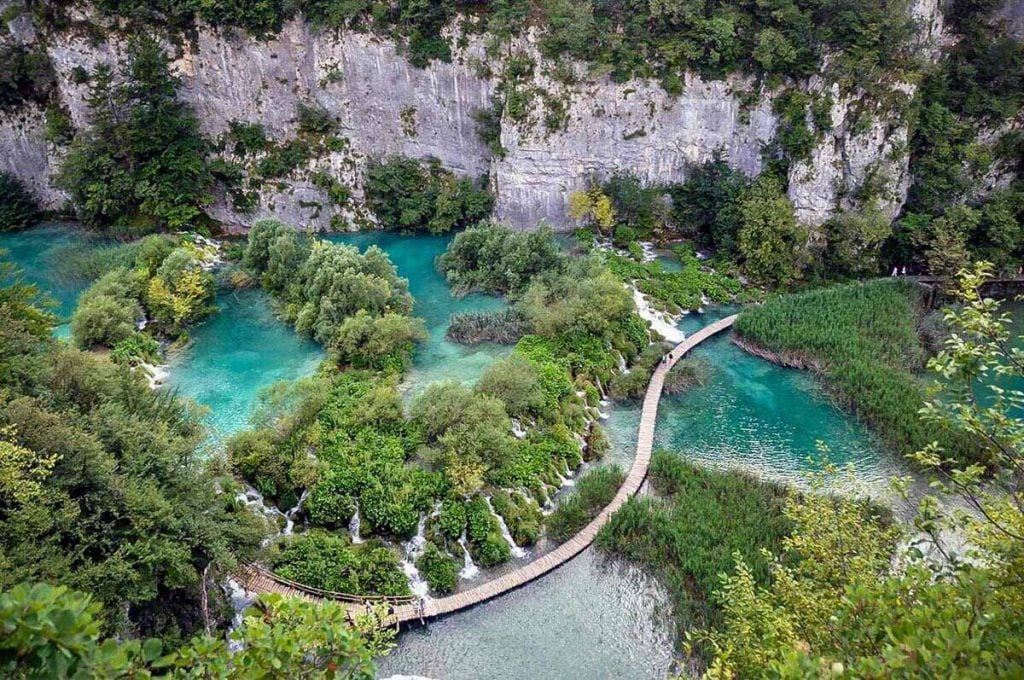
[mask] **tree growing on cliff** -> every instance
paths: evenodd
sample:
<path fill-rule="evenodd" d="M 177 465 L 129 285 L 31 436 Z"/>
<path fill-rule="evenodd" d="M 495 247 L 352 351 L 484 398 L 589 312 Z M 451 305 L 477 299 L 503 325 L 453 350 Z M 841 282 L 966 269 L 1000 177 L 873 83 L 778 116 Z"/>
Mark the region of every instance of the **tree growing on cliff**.
<path fill-rule="evenodd" d="M 18 179 L 5 172 L 0 172 L 0 232 L 24 228 L 29 226 L 39 218 L 39 210 L 35 200 Z"/>
<path fill-rule="evenodd" d="M 792 205 L 784 194 L 778 180 L 770 174 L 762 174 L 745 193 L 739 206 L 742 223 L 738 235 L 738 245 L 747 275 L 756 282 L 773 286 L 785 286 L 793 282 L 801 273 L 806 263 L 807 231 L 797 223 Z"/>
<path fill-rule="evenodd" d="M 57 184 L 67 190 L 77 214 L 86 225 L 124 235 L 139 235 L 163 229 L 182 229 L 194 224 L 202 215 L 203 207 L 211 201 L 210 189 L 213 179 L 205 160 L 206 144 L 200 135 L 197 121 L 190 108 L 177 99 L 178 79 L 171 75 L 167 56 L 153 39 L 143 38 L 134 42 L 117 70 L 124 78 L 119 82 L 112 69 L 102 64 L 96 69 L 87 101 L 91 126 L 77 136 L 56 179 Z"/>

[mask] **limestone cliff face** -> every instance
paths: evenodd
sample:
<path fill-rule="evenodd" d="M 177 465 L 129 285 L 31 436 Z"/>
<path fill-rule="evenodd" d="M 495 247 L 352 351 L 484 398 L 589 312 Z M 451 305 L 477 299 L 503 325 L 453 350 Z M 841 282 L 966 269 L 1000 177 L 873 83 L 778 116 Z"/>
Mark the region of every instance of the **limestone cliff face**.
<path fill-rule="evenodd" d="M 774 92 L 751 92 L 752 83 L 740 78 L 706 82 L 688 74 L 682 94 L 673 98 L 654 82 L 613 83 L 606 78 L 586 79 L 570 86 L 550 81 L 530 38 L 516 46 L 537 58 L 533 85 L 553 94 L 564 106 L 564 124 L 551 131 L 540 120 L 544 103 L 535 100 L 536 114 L 516 123 L 504 115 L 501 139 L 507 155 L 495 160 L 476 134 L 473 112 L 489 106 L 499 80 L 477 68 L 485 59 L 482 38 L 471 38 L 449 65 L 436 62 L 422 69 L 411 66 L 394 44 L 364 33 L 313 32 L 302 20 L 294 20 L 268 41 L 203 28 L 179 51 L 175 64 L 183 79 L 181 96 L 194 107 L 205 133 L 214 138 L 224 132 L 231 120 L 262 123 L 270 136 L 283 141 L 296 135 L 296 111 L 301 103 L 317 103 L 336 117 L 349 145 L 345 151 L 327 153 L 282 179 L 262 185 L 256 212 L 239 215 L 224 198 L 211 211 L 229 227 L 242 227 L 270 214 L 297 225 L 325 229 L 354 217 L 351 209 L 336 207 L 310 180 L 311 171 L 323 169 L 352 187 L 358 200 L 361 171 L 367 157 L 396 153 L 417 157 L 435 156 L 455 171 L 476 176 L 489 174 L 497 197 L 497 218 L 519 228 L 533 228 L 541 219 L 565 229 L 567 194 L 594 176 L 601 178 L 615 171 L 632 172 L 651 182 L 682 181 L 694 165 L 720 153 L 731 165 L 753 176 L 763 167 L 764 147 L 774 139 L 779 121 L 772 111 Z M 810 159 L 790 169 L 790 194 L 801 220 L 813 226 L 848 204 L 869 175 L 883 186 L 885 208 L 894 215 L 906 197 L 906 121 L 883 112 L 854 127 L 847 114 L 858 99 L 833 97 L 831 129 L 823 131 Z M 64 200 L 48 179 L 59 164 L 60 152 L 42 139 L 43 112 L 25 110 L 0 117 L 0 167 L 22 177 L 48 208 L 58 207 Z M 40 37 L 18 17 L 11 22 L 8 39 L 43 43 L 58 73 L 59 96 L 77 126 L 87 125 L 86 85 L 75 83 L 71 74 L 77 65 L 90 71 L 99 63 L 116 63 L 120 48 L 116 37 L 97 45 L 75 34 Z M 830 85 L 811 82 L 804 87 L 829 93 Z"/>

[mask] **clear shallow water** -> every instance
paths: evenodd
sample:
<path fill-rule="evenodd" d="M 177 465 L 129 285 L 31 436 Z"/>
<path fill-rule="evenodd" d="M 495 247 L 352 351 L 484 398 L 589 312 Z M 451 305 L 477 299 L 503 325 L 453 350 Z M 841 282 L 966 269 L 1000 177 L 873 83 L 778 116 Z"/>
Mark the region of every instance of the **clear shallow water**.
<path fill-rule="evenodd" d="M 323 349 L 314 342 L 298 337 L 290 327 L 275 316 L 268 296 L 259 289 L 237 291 L 219 291 L 216 301 L 220 311 L 190 331 L 192 342 L 182 351 L 169 358 L 166 386 L 208 408 L 207 422 L 211 443 L 220 443 L 247 425 L 261 391 L 276 382 L 301 378 L 312 374 L 324 357 Z"/>
<path fill-rule="evenodd" d="M 706 383 L 675 396 L 664 396 L 661 402 L 655 436 L 655 446 L 672 450 L 700 464 L 721 467 L 739 467 L 773 480 L 802 485 L 808 472 L 821 467 L 816 445 L 819 440 L 830 446 L 830 461 L 840 465 L 853 464 L 857 483 L 851 488 L 850 480 L 836 479 L 836 489 L 862 490 L 876 496 L 887 494 L 890 477 L 908 474 L 908 467 L 850 414 L 833 405 L 820 380 L 808 372 L 782 368 L 750 355 L 733 344 L 726 333 L 708 340 L 692 352 L 693 357 L 705 363 L 710 371 Z M 687 334 L 739 310 L 735 306 L 710 307 L 705 314 L 689 314 L 678 325 Z"/>
<path fill-rule="evenodd" d="M 663 679 L 673 665 L 672 627 L 666 616 L 666 596 L 641 570 L 602 558 L 592 547 L 562 567 L 520 589 L 469 610 L 401 633 L 398 647 L 388 656 L 378 661 L 378 676 L 415 675 L 439 679 L 512 679 L 551 680 L 620 678 Z"/>

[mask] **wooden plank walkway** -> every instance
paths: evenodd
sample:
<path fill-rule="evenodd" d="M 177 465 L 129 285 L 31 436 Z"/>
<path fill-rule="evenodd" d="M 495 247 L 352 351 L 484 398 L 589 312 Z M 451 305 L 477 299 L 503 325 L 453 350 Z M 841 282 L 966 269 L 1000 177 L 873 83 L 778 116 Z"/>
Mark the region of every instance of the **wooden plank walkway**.
<path fill-rule="evenodd" d="M 636 457 L 624 482 L 611 502 L 585 527 L 571 539 L 545 555 L 516 570 L 469 590 L 446 597 L 426 601 L 422 613 L 417 604 L 401 604 L 395 607 L 395 614 L 398 622 L 441 616 L 473 606 L 525 585 L 572 559 L 591 544 L 599 531 L 628 499 L 637 493 L 647 475 L 652 452 L 657 412 L 665 377 L 672 366 L 687 353 L 705 340 L 731 327 L 736 319 L 735 314 L 708 325 L 671 349 L 671 361 L 659 364 L 652 376 L 644 398 L 637 441 Z M 313 601 L 321 601 L 322 597 L 275 579 L 274 575 L 254 565 L 248 565 L 235 575 L 247 590 L 258 593 L 271 592 L 300 597 Z"/>

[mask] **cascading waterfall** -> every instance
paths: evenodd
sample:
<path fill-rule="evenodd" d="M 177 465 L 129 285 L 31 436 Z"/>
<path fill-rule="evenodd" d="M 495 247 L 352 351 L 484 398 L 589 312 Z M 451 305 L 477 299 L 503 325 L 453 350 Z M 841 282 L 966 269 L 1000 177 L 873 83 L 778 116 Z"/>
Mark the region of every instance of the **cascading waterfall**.
<path fill-rule="evenodd" d="M 466 530 L 464 529 L 458 541 L 464 552 L 464 565 L 460 573 L 460 577 L 467 580 L 475 578 L 479 573 L 479 569 L 474 563 L 467 545 L 467 539 Z"/>
<path fill-rule="evenodd" d="M 228 577 L 222 585 L 222 589 L 229 600 L 235 613 L 228 630 L 228 644 L 230 651 L 235 652 L 241 650 L 242 642 L 231 640 L 229 635 L 242 624 L 244 612 L 256 599 L 258 595 L 245 589 L 237 580 Z"/>
<path fill-rule="evenodd" d="M 499 525 L 500 531 L 503 537 L 510 547 L 511 554 L 514 558 L 521 559 L 529 556 L 529 552 L 516 544 L 511 534 L 503 517 L 495 511 L 491 503 L 490 497 L 485 497 L 485 501 L 492 515 L 496 518 Z"/>
<path fill-rule="evenodd" d="M 259 512 L 276 524 L 278 516 L 285 519 L 285 524 L 283 529 L 279 529 L 277 533 L 266 538 L 261 542 L 261 546 L 265 547 L 277 537 L 281 535 L 286 535 L 284 531 L 290 532 L 294 525 L 291 519 L 277 508 L 267 504 L 261 493 L 247 484 L 244 492 L 240 492 L 236 495 L 236 499 L 248 506 L 256 508 Z"/>
<path fill-rule="evenodd" d="M 527 430 L 523 426 L 518 419 L 514 418 L 512 420 L 512 432 L 514 436 L 518 439 L 524 439 L 527 435 Z"/>
<path fill-rule="evenodd" d="M 285 526 L 280 534 L 286 536 L 293 534 L 294 529 L 294 515 L 300 510 L 308 495 L 308 488 L 302 492 L 297 503 L 294 507 L 283 513 L 286 521 Z"/>
<path fill-rule="evenodd" d="M 357 505 L 354 513 L 349 523 L 348 528 L 352 544 L 361 544 L 363 540 L 360 535 L 361 520 L 358 505 Z"/>
<path fill-rule="evenodd" d="M 403 570 L 407 577 L 411 591 L 416 595 L 424 598 L 428 597 L 429 585 L 423 578 L 415 565 L 415 561 L 420 555 L 426 542 L 425 531 L 427 516 L 421 513 L 419 519 L 416 535 L 402 544 L 404 555 L 400 563 Z"/>
<path fill-rule="evenodd" d="M 629 373 L 629 369 L 626 362 L 625 358 L 621 352 L 617 352 L 618 360 L 618 368 L 621 373 L 625 374 Z"/>

